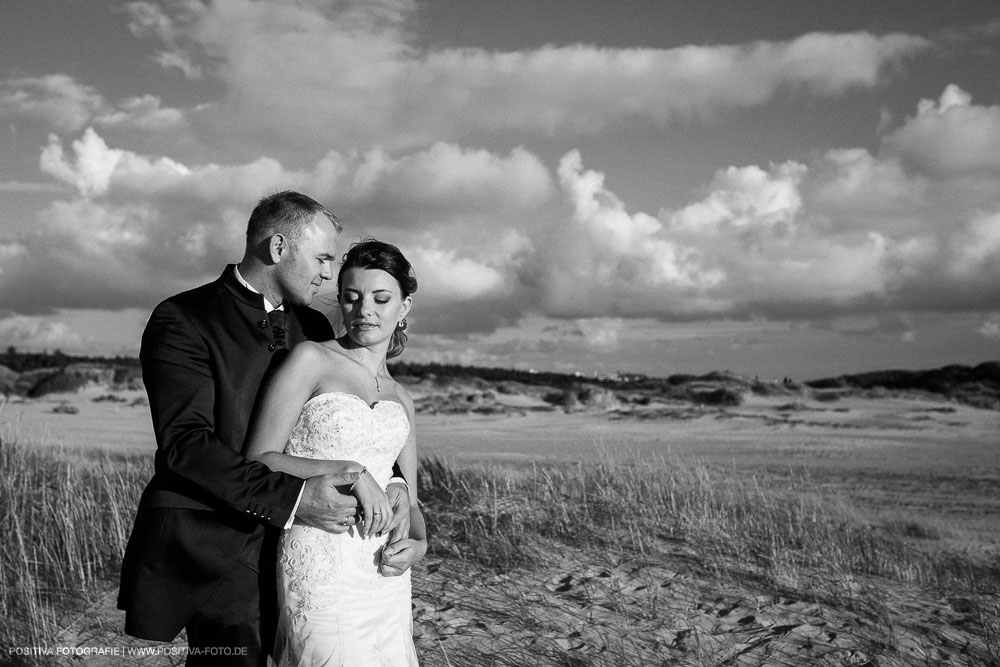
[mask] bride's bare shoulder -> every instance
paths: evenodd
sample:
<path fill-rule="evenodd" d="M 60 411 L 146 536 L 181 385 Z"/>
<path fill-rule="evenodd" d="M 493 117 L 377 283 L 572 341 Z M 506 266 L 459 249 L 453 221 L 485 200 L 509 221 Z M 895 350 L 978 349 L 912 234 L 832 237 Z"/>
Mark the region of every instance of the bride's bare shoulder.
<path fill-rule="evenodd" d="M 299 344 L 295 349 L 303 348 L 302 353 L 306 362 L 316 364 L 328 369 L 340 369 L 349 368 L 353 361 L 337 339 L 331 339 L 326 341 L 316 342 L 309 341 Z"/>
<path fill-rule="evenodd" d="M 336 349 L 340 346 L 334 341 L 317 342 L 313 341 L 305 341 L 296 345 L 289 353 L 283 365 L 293 367 L 301 371 L 321 371 L 321 369 L 339 365 L 344 356 Z"/>
<path fill-rule="evenodd" d="M 296 345 L 290 352 L 288 356 L 288 362 L 303 363 L 313 363 L 330 353 L 323 342 L 305 341 Z"/>

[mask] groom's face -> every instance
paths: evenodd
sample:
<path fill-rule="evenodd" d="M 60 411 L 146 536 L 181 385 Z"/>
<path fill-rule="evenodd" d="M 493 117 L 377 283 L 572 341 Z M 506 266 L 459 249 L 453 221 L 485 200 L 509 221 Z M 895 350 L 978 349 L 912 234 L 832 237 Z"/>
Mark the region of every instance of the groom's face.
<path fill-rule="evenodd" d="M 316 215 L 309 223 L 304 226 L 297 240 L 289 244 L 287 250 L 283 252 L 277 267 L 277 284 L 282 302 L 293 305 L 306 306 L 310 305 L 324 281 L 332 279 L 336 273 L 335 268 L 336 263 L 338 234 L 332 223 L 322 215 Z"/>

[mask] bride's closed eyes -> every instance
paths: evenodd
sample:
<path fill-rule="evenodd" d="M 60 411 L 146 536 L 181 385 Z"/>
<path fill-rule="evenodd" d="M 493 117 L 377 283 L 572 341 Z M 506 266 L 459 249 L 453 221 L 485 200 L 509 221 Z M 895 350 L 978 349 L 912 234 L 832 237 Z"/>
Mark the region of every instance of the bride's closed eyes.
<path fill-rule="evenodd" d="M 343 295 L 341 301 L 346 304 L 352 304 L 358 301 L 361 295 L 352 291 L 346 291 Z M 376 295 L 374 299 L 375 303 L 380 304 L 388 304 L 392 299 L 392 295 Z"/>

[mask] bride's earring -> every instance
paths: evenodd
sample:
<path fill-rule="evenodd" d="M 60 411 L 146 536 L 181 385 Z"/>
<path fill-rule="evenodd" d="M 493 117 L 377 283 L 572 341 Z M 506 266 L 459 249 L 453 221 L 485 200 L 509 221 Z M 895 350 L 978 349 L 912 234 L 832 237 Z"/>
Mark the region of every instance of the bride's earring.
<path fill-rule="evenodd" d="M 398 322 L 397 327 L 397 329 L 405 331 L 407 327 L 407 322 L 405 318 L 403 318 Z"/>

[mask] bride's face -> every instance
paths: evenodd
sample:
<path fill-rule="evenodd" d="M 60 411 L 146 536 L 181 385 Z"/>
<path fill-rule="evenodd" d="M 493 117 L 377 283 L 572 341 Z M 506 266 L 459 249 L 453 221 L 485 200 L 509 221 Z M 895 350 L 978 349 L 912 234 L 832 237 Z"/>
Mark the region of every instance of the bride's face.
<path fill-rule="evenodd" d="M 406 316 L 412 302 L 410 297 L 403 297 L 401 288 L 393 276 L 386 272 L 378 269 L 350 268 L 341 277 L 340 294 L 339 301 L 344 325 L 350 338 L 357 344 L 367 347 L 389 341 L 399 321 Z"/>

